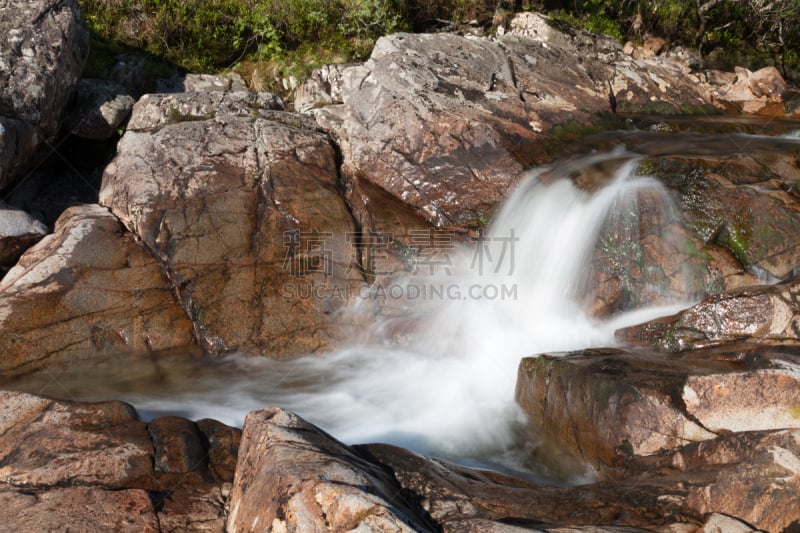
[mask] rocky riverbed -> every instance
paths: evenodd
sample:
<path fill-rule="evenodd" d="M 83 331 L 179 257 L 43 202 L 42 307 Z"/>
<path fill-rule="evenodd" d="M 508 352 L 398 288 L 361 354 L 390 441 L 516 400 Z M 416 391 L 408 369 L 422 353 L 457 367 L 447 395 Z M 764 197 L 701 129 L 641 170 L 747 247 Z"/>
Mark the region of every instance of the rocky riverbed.
<path fill-rule="evenodd" d="M 534 12 L 517 16 L 494 38 L 452 34 L 398 34 L 381 38 L 365 64 L 322 68 L 297 90 L 292 110 L 275 94 L 251 92 L 237 75 L 181 75 L 149 81 L 135 59 L 122 56 L 104 80 L 81 79 L 89 36 L 74 1 L 30 0 L 23 8 L 0 0 L 0 263 L 0 369 L 6 391 L 0 393 L 0 523 L 15 531 L 575 531 L 793 531 L 800 526 L 800 318 L 800 152 L 797 95 L 773 68 L 730 73 L 698 70 L 676 51 L 624 47 L 610 38 L 555 25 Z M 47 396 L 13 390 L 15 382 L 33 374 L 57 384 L 62 369 L 121 356 L 153 360 L 171 351 L 217 357 L 230 353 L 281 358 L 313 353 L 320 358 L 391 317 L 393 340 L 420 324 L 398 304 L 377 299 L 353 306 L 359 295 L 412 277 L 414 264 L 442 246 L 476 238 L 530 168 L 621 142 L 637 154 L 634 171 L 658 181 L 680 212 L 667 233 L 660 231 L 663 205 L 642 196 L 635 235 L 609 222 L 587 262 L 591 276 L 580 302 L 600 320 L 643 305 L 691 299 L 696 303 L 674 315 L 618 330 L 616 348 L 530 355 L 520 362 L 515 396 L 527 419 L 531 460 L 541 457 L 593 473 L 584 485 L 545 484 L 420 455 L 389 444 L 345 444 L 293 413 L 268 405 L 247 415 L 241 430 L 214 420 L 163 416 L 145 420 L 126 402 L 78 402 L 47 388 Z M 567 175 L 580 190 L 603 190 L 613 157 Z M 713 147 L 700 139 L 705 119 L 724 138 Z M 718 121 L 687 113 L 728 112 Z"/>

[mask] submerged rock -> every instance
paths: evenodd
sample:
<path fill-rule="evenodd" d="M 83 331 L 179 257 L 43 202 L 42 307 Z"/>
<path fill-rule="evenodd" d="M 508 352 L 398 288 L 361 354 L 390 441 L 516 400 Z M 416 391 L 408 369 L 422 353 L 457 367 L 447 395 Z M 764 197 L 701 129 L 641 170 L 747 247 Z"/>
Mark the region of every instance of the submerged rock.
<path fill-rule="evenodd" d="M 13 183 L 15 175 L 26 167 L 38 147 L 58 132 L 61 112 L 73 94 L 88 54 L 88 32 L 75 0 L 30 0 L 22 2 L 15 0 L 1 0 L 0 5 L 0 190 Z"/>

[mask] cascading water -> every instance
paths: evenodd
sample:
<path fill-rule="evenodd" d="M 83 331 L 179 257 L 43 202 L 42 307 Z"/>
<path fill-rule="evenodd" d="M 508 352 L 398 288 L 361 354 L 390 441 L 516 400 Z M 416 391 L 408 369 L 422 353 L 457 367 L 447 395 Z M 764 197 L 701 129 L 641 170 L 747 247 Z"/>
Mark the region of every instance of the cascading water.
<path fill-rule="evenodd" d="M 668 229 L 673 214 L 667 195 L 653 178 L 635 176 L 636 159 L 620 151 L 592 156 L 549 171 L 547 180 L 540 171 L 524 182 L 500 211 L 486 236 L 473 245 L 448 251 L 447 268 L 408 281 L 400 295 L 408 297 L 415 285 L 417 298 L 403 302 L 411 307 L 415 330 L 403 347 L 386 343 L 354 346 L 339 352 L 287 361 L 235 356 L 204 366 L 181 359 L 136 365 L 129 361 L 122 372 L 95 362 L 91 371 L 75 367 L 51 380 L 64 390 L 43 391 L 62 396 L 123 399 L 136 405 L 145 417 L 178 414 L 192 418 L 210 417 L 239 425 L 249 410 L 275 405 L 293 410 L 346 442 L 390 442 L 422 452 L 462 459 L 498 460 L 512 445 L 525 419 L 514 401 L 516 370 L 521 357 L 547 352 L 613 345 L 613 329 L 649 317 L 621 315 L 610 321 L 595 320 L 586 312 L 585 295 L 589 286 L 588 269 L 602 231 L 610 225 L 630 233 L 613 233 L 620 242 L 636 240 L 640 214 L 637 200 L 644 194 L 657 199 L 658 225 Z M 602 177 L 604 185 L 592 194 L 575 186 L 569 176 L 608 161 L 615 161 L 615 175 Z M 71 375 L 92 393 L 71 389 Z M 96 375 L 95 385 L 86 385 L 88 373 Z M 653 316 L 669 313 L 662 308 L 649 313 Z"/>

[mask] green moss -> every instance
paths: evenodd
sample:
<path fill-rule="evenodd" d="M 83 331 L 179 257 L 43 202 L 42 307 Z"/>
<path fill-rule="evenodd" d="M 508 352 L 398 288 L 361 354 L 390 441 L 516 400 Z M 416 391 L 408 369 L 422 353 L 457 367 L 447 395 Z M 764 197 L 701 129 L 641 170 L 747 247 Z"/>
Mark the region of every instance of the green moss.
<path fill-rule="evenodd" d="M 800 419 L 800 406 L 795 406 L 789 409 L 790 416 L 794 417 L 792 418 Z"/>
<path fill-rule="evenodd" d="M 733 225 L 725 224 L 716 239 L 716 243 L 730 251 L 740 264 L 745 268 L 749 267 L 753 262 L 750 252 L 750 241 L 747 237 L 746 233 L 740 227 Z"/>

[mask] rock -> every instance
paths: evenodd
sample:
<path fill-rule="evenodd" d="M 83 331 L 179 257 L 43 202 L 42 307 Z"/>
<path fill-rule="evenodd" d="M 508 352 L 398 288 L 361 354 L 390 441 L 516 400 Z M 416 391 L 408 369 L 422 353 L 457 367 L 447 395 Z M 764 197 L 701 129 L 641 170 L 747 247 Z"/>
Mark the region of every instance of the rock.
<path fill-rule="evenodd" d="M 158 514 L 159 533 L 223 533 L 225 529 L 226 516 L 225 503 L 230 493 L 230 482 L 222 485 L 202 486 L 188 486 L 180 483 L 168 492 L 163 494 L 163 500 L 158 501 L 160 507 Z"/>
<path fill-rule="evenodd" d="M 517 13 L 510 22 L 509 35 L 521 37 L 545 44 L 549 47 L 563 50 L 576 51 L 590 51 L 604 61 L 617 59 L 622 49 L 616 39 L 605 34 L 586 32 L 553 20 L 540 13 L 531 12 Z"/>
<path fill-rule="evenodd" d="M 736 82 L 737 77 L 736 73 L 717 70 L 708 70 L 706 73 L 706 78 L 709 84 L 716 86 L 726 86 L 731 85 Z"/>
<path fill-rule="evenodd" d="M 700 533 L 744 533 L 757 531 L 746 523 L 730 516 L 719 513 L 712 513 L 708 518 L 702 529 L 697 532 Z"/>
<path fill-rule="evenodd" d="M 724 531 L 748 530 L 738 521 L 742 521 L 764 531 L 789 531 L 800 522 L 800 431 L 796 430 L 734 433 L 723 435 L 712 441 L 693 444 L 661 455 L 639 460 L 637 471 L 661 476 L 683 478 L 686 490 L 685 506 L 703 514 L 711 513 L 727 515 L 738 519 L 733 523 L 720 517 L 709 517 L 705 530 L 715 531 L 712 524 L 720 524 Z"/>
<path fill-rule="evenodd" d="M 582 352 L 553 356 L 547 355 L 524 359 L 520 364 L 515 397 L 527 414 L 534 430 L 551 436 L 560 447 L 603 472 L 609 471 L 619 456 L 627 455 L 640 456 L 653 454 L 692 442 L 711 439 L 717 435 L 700 425 L 684 411 L 683 406 L 675 400 L 673 390 L 681 387 L 690 371 L 684 363 L 676 363 L 659 356 L 626 353 L 614 350 L 589 350 Z"/>
<path fill-rule="evenodd" d="M 436 530 L 433 525 L 420 516 L 402 500 L 402 491 L 388 469 L 372 464 L 359 454 L 293 414 L 279 409 L 250 412 L 245 420 L 237 469 L 229 504 L 230 512 L 227 523 L 227 532 L 252 531 L 270 527 L 273 531 L 355 530 L 366 531 L 417 532 Z"/>
<path fill-rule="evenodd" d="M 707 244 L 701 248 L 708 259 L 704 284 L 707 292 L 711 294 L 737 288 L 759 285 L 764 283 L 759 277 L 745 270 L 742 266 L 730 252 L 720 246 L 712 244 Z"/>
<path fill-rule="evenodd" d="M 201 433 L 193 422 L 177 416 L 167 416 L 154 419 L 147 426 L 147 430 L 152 440 L 154 448 L 154 467 L 157 472 L 176 474 L 181 474 L 181 479 L 187 479 L 191 473 L 200 473 L 208 468 L 208 452 Z"/>
<path fill-rule="evenodd" d="M 46 226 L 25 212 L 0 201 L 0 270 L 5 270 L 13 266 L 25 250 L 43 238 L 48 231 Z"/>
<path fill-rule="evenodd" d="M 683 75 L 681 66 L 663 59 L 643 64 L 625 58 L 618 43 L 608 37 L 585 33 L 553 23 L 540 15 L 529 14 L 530 29 L 513 30 L 497 41 L 448 34 L 424 35 L 397 34 L 379 39 L 368 62 L 343 71 L 343 107 L 332 106 L 315 112 L 320 124 L 329 127 L 341 146 L 347 182 L 370 181 L 409 205 L 433 225 L 472 225 L 490 213 L 528 166 L 549 159 L 543 134 L 563 123 L 586 124 L 599 112 L 609 112 L 607 81 L 611 79 L 621 107 L 640 110 L 656 101 L 672 109 L 706 103 L 702 90 Z M 583 59 L 579 62 L 566 59 L 578 54 Z"/>
<path fill-rule="evenodd" d="M 747 340 L 764 344 L 800 343 L 800 281 L 795 280 L 776 285 L 738 289 L 712 295 L 694 306 L 673 316 L 658 319 L 639 325 L 618 330 L 616 334 L 619 340 L 636 344 L 644 344 L 663 351 L 676 351 L 713 346 L 735 341 Z"/>
<path fill-rule="evenodd" d="M 735 81 L 724 83 L 729 77 L 723 78 L 715 76 L 715 79 L 709 78 L 709 82 L 714 86 L 712 90 L 717 106 L 728 111 L 768 115 L 782 117 L 787 113 L 783 104 L 782 96 L 787 90 L 787 86 L 780 73 L 775 67 L 765 67 L 754 73 L 742 67 L 735 67 Z"/>
<path fill-rule="evenodd" d="M 427 458 L 392 445 L 376 444 L 348 447 L 291 413 L 277 409 L 250 412 L 245 422 L 236 476 L 229 503 L 228 532 L 257 530 L 264 527 L 277 531 L 299 531 L 326 530 L 482 532 L 543 531 L 634 532 L 688 518 L 697 519 L 695 512 L 678 510 L 675 501 L 660 497 L 675 492 L 675 482 L 611 483 L 565 487 L 542 486 L 497 472 L 458 466 L 441 459 Z"/>
<path fill-rule="evenodd" d="M 212 419 L 203 419 L 196 422 L 198 428 L 208 443 L 208 467 L 212 474 L 221 481 L 232 482 L 234 478 L 235 469 L 241 438 L 241 429 L 231 427 Z"/>
<path fill-rule="evenodd" d="M 316 107 L 333 104 L 341 104 L 343 100 L 343 70 L 352 65 L 340 64 L 330 64 L 314 70 L 306 81 L 296 89 L 294 100 L 294 108 L 296 112 L 305 113 Z"/>
<path fill-rule="evenodd" d="M 133 97 L 127 93 L 124 87 L 111 81 L 90 79 L 83 79 L 78 83 L 77 94 L 77 99 L 66 121 L 65 126 L 71 133 L 79 137 L 91 140 L 101 140 L 108 139 L 116 134 L 117 130 L 130 115 L 134 102 Z"/>
<path fill-rule="evenodd" d="M 146 93 L 155 91 L 155 82 L 148 73 L 148 58 L 141 54 L 133 53 L 124 53 L 118 55 L 114 58 L 114 62 L 109 69 L 101 74 L 105 78 L 112 82 L 124 87 L 126 93 L 137 99 Z"/>
<path fill-rule="evenodd" d="M 6 188 L 25 167 L 37 148 L 58 131 L 60 115 L 73 93 L 88 54 L 88 32 L 75 0 L 28 0 L 24 2 L 1 0 L 0 5 L 0 189 Z"/>
<path fill-rule="evenodd" d="M 240 74 L 232 72 L 223 75 L 203 74 L 174 74 L 168 78 L 162 78 L 157 81 L 155 92 L 160 93 L 175 93 L 198 92 L 202 93 L 223 92 L 248 92 L 249 89 Z"/>
<path fill-rule="evenodd" d="M 65 363 L 77 357 L 126 352 L 135 354 L 170 349 L 188 348 L 194 344 L 191 325 L 176 302 L 160 268 L 149 253 L 132 237 L 106 209 L 96 205 L 69 208 L 57 223 L 53 233 L 28 250 L 0 283 L 0 350 L 3 354 L 0 366 L 6 375 L 31 371 L 58 362 Z"/>
<path fill-rule="evenodd" d="M 625 55 L 632 56 L 636 48 L 636 45 L 631 41 L 627 41 L 623 47 L 623 52 Z"/>
<path fill-rule="evenodd" d="M 681 393 L 687 412 L 706 428 L 717 433 L 725 431 L 739 432 L 787 428 L 800 428 L 800 358 L 793 361 L 776 360 L 766 367 L 743 372 L 689 376 Z M 769 402 L 765 402 L 764 395 L 767 391 L 769 395 Z"/>
<path fill-rule="evenodd" d="M 646 59 L 660 54 L 666 46 L 666 42 L 663 38 L 651 36 L 646 36 L 644 40 L 638 56 L 636 59 Z"/>
<path fill-rule="evenodd" d="M 423 508 L 444 532 L 460 533 L 467 531 L 500 533 L 522 531 L 553 532 L 583 531 L 590 532 L 627 532 L 654 531 L 679 521 L 699 522 L 697 513 L 682 505 L 686 493 L 679 488 L 680 482 L 660 478 L 634 479 L 623 482 L 608 482 L 561 487 L 539 485 L 500 473 L 458 466 L 441 459 L 428 458 L 388 445 L 375 444 L 357 447 L 393 471 L 405 494 L 416 499 Z"/>
<path fill-rule="evenodd" d="M 142 131 L 180 122 L 209 120 L 218 116 L 237 116 L 246 117 L 259 116 L 262 110 L 282 110 L 282 103 L 278 97 L 270 93 L 263 93 L 210 91 L 210 92 L 165 94 L 148 94 L 139 99 L 136 105 L 136 111 L 126 127 L 130 131 Z"/>
<path fill-rule="evenodd" d="M 745 344 L 669 357 L 641 352 L 587 350 L 557 357 L 543 356 L 522 360 L 516 393 L 533 424 L 532 432 L 555 437 L 555 446 L 567 449 L 598 466 L 601 479 L 617 479 L 588 486 L 586 490 L 632 485 L 659 493 L 658 500 L 699 514 L 722 513 L 738 519 L 731 527 L 741 528 L 740 520 L 766 531 L 781 531 L 800 520 L 800 491 L 800 423 L 797 419 L 800 359 L 793 348 L 772 348 Z M 725 521 L 709 517 L 706 528 Z M 694 426 L 696 433 L 691 436 L 686 433 L 687 423 Z"/>
<path fill-rule="evenodd" d="M 641 166 L 641 173 L 654 176 L 679 195 L 679 206 L 687 227 L 698 240 L 698 244 L 712 243 L 727 249 L 738 261 L 740 266 L 756 274 L 761 273 L 779 279 L 787 279 L 796 275 L 800 259 L 800 207 L 795 196 L 786 190 L 785 182 L 800 179 L 800 173 L 787 150 L 766 149 L 752 141 L 744 152 L 739 145 L 721 146 L 716 156 L 671 157 L 648 158 Z M 733 273 L 716 252 L 709 250 L 707 261 L 729 275 Z M 698 247 L 699 257 L 707 253 Z M 715 264 L 715 258 L 724 262 Z"/>
<path fill-rule="evenodd" d="M 145 427 L 132 407 L 121 402 L 83 403 L 62 402 L 21 393 L 0 392 L 0 478 L 5 487 L 29 488 L 42 488 L 73 485 L 94 485 L 110 489 L 154 489 L 153 448 Z"/>
<path fill-rule="evenodd" d="M 231 114 L 218 110 L 212 118 L 192 117 L 163 124 L 163 111 L 177 101 L 199 101 L 198 107 L 214 96 L 209 93 L 145 97 L 136 104 L 127 132 L 119 143 L 117 156 L 106 169 L 99 201 L 108 206 L 159 260 L 194 327 L 202 347 L 213 354 L 234 350 L 279 356 L 309 353 L 328 348 L 347 335 L 346 323 L 335 320 L 334 313 L 350 301 L 364 282 L 357 266 L 356 227 L 339 190 L 336 155 L 327 135 L 305 128 L 310 119 L 287 113 L 236 108 Z M 250 93 L 222 93 L 224 103 Z"/>
<path fill-rule="evenodd" d="M 227 463 L 234 459 L 218 446 L 207 448 L 195 424 L 179 417 L 165 417 L 144 425 L 131 405 L 120 402 L 93 403 L 58 401 L 19 392 L 0 392 L 0 503 L 0 518 L 5 529 L 16 531 L 65 530 L 90 531 L 223 532 L 225 522 L 225 502 L 230 492 L 230 483 L 209 480 L 207 453 L 217 448 L 210 462 Z M 235 433 L 239 430 L 206 420 L 205 427 L 215 427 L 216 434 Z M 38 526 L 46 518 L 47 525 Z M 51 381 L 58 378 L 50 373 Z"/>
<path fill-rule="evenodd" d="M 57 488 L 43 492 L 27 490 L 23 492 L 0 491 L 0 520 L 7 531 L 113 531 L 123 533 L 160 533 L 164 531 L 160 526 L 149 495 L 146 491 L 137 489 L 125 490 L 107 490 L 83 487 L 71 487 L 69 488 Z"/>
<path fill-rule="evenodd" d="M 787 90 L 787 86 L 783 78 L 778 69 L 773 66 L 768 66 L 750 74 L 747 80 L 749 88 L 756 97 L 766 96 L 767 97 L 780 99 Z"/>

